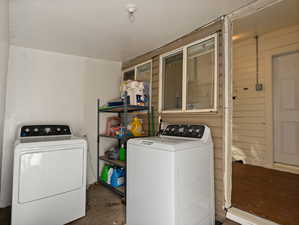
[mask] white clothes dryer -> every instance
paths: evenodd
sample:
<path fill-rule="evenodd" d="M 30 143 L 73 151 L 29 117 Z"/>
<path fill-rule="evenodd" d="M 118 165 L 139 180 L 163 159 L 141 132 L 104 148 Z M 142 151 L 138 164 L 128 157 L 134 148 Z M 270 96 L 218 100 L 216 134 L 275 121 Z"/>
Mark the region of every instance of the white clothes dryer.
<path fill-rule="evenodd" d="M 13 174 L 12 208 L 11 225 L 62 225 L 85 216 L 86 194 L 86 172 L 87 144 L 85 140 L 72 135 L 70 127 L 66 125 L 28 125 L 20 127 L 18 133 L 18 137 L 15 144 Z"/>

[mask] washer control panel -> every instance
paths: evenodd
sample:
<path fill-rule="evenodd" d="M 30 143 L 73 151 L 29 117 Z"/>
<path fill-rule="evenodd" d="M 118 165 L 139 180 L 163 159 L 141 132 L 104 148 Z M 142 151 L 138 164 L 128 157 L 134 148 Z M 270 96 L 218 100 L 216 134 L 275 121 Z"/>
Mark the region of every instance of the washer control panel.
<path fill-rule="evenodd" d="M 70 136 L 71 135 L 71 131 L 69 126 L 65 125 L 24 125 L 26 126 L 22 126 L 20 130 L 20 137 L 31 137 L 50 136 L 59 136 L 66 135 Z"/>
<path fill-rule="evenodd" d="M 203 125 L 168 125 L 161 135 L 166 136 L 176 136 L 181 137 L 198 138 L 202 138 L 204 134 L 205 128 L 205 126 Z"/>

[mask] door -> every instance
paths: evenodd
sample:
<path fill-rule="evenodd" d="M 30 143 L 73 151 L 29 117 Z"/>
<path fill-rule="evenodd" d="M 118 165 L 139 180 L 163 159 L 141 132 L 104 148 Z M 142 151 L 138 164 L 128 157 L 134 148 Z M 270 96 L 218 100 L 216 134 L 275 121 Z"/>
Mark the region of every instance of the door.
<path fill-rule="evenodd" d="M 24 204 L 33 201 L 39 200 L 57 195 L 76 190 L 81 188 L 84 182 L 83 178 L 84 170 L 84 153 L 82 147 L 76 146 L 73 147 L 63 147 L 53 150 L 41 149 L 34 152 L 26 152 L 20 155 L 19 178 L 19 187 L 18 202 Z"/>
<path fill-rule="evenodd" d="M 299 166 L 299 51 L 295 51 L 280 55 L 273 56 L 272 61 L 273 83 L 273 119 L 274 137 L 273 141 L 274 147 L 274 162 L 292 165 Z"/>

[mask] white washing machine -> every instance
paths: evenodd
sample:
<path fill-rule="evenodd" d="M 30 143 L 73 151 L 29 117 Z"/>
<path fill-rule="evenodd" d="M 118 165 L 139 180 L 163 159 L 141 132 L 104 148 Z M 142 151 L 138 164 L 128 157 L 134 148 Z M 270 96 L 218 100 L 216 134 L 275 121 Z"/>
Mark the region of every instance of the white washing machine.
<path fill-rule="evenodd" d="M 127 225 L 215 225 L 214 188 L 214 179 L 213 146 L 210 130 L 207 126 L 199 125 L 169 125 L 160 137 L 155 137 L 132 139 L 128 140 L 127 153 Z"/>
<path fill-rule="evenodd" d="M 72 136 L 70 127 L 65 125 L 30 125 L 20 127 L 17 140 L 15 145 L 14 156 L 12 210 L 11 225 L 62 225 L 79 218 L 85 216 L 86 188 L 86 168 L 87 144 L 84 139 Z"/>

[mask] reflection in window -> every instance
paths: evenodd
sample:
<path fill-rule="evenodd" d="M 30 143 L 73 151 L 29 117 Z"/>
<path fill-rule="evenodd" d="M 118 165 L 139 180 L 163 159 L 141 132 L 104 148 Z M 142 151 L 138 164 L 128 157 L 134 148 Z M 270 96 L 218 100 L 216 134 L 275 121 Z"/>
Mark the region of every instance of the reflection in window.
<path fill-rule="evenodd" d="M 163 107 L 162 105 L 163 110 L 181 110 L 182 108 L 182 91 L 183 61 L 183 53 L 182 51 L 180 52 L 163 58 L 163 85 L 162 89 L 163 93 Z"/>
<path fill-rule="evenodd" d="M 208 40 L 192 46 L 187 48 L 187 88 L 186 86 L 187 93 L 186 108 L 187 110 L 204 109 L 210 109 L 214 108 L 214 85 L 215 63 L 215 42 L 214 37 Z"/>
<path fill-rule="evenodd" d="M 136 67 L 136 80 L 141 81 L 144 83 L 144 92 L 146 105 L 149 106 L 151 105 L 151 68 L 152 64 L 151 62 L 147 62 L 149 63 L 142 64 Z"/>
<path fill-rule="evenodd" d="M 123 80 L 125 81 L 130 80 L 135 80 L 135 70 L 134 69 L 124 72 L 123 76 Z"/>
<path fill-rule="evenodd" d="M 136 80 L 141 81 L 150 81 L 151 77 L 151 62 L 145 64 L 143 64 L 139 66 L 137 66 L 136 73 L 137 71 L 136 76 Z"/>

